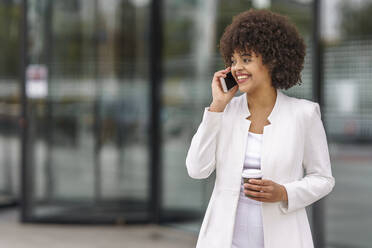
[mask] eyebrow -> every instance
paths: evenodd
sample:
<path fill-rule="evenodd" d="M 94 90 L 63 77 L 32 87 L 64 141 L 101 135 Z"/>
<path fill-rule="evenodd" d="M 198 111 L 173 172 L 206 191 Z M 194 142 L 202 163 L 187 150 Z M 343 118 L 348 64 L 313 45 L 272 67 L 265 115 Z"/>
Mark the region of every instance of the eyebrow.
<path fill-rule="evenodd" d="M 242 57 L 253 57 L 251 53 L 240 53 L 239 55 Z M 232 54 L 230 59 L 233 60 L 234 59 L 234 55 L 233 57 Z"/>
<path fill-rule="evenodd" d="M 240 54 L 240 56 L 247 56 L 252 57 L 252 54 L 248 53 L 242 53 L 244 54 Z M 233 56 L 230 57 L 233 58 Z"/>

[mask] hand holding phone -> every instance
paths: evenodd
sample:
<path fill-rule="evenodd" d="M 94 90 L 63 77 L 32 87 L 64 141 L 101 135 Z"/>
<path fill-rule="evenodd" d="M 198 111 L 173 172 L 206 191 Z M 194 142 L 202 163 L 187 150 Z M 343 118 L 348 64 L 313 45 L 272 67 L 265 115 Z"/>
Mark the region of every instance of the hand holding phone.
<path fill-rule="evenodd" d="M 213 112 L 223 112 L 226 106 L 234 96 L 238 89 L 238 86 L 231 85 L 231 79 L 229 79 L 225 80 L 224 86 L 222 85 L 221 78 L 226 79 L 231 69 L 232 68 L 228 67 L 226 69 L 215 72 L 213 77 L 212 84 L 212 90 L 213 100 L 210 106 L 209 110 Z M 231 77 L 233 78 L 232 74 L 230 73 Z M 225 90 L 222 88 L 226 86 Z"/>
<path fill-rule="evenodd" d="M 231 72 L 231 71 L 226 74 L 226 78 L 220 77 L 220 80 L 223 91 L 226 93 L 236 85 L 237 85 L 237 83 Z"/>

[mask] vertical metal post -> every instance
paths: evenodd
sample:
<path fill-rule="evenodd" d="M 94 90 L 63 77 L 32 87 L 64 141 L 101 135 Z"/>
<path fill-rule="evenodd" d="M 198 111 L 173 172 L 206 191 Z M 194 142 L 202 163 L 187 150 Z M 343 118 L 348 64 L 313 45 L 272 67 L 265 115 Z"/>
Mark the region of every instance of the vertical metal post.
<path fill-rule="evenodd" d="M 321 26 L 321 9 L 320 11 L 321 0 L 313 0 L 313 51 L 312 57 L 313 77 L 313 100 L 318 102 L 321 107 L 324 105 L 323 98 L 323 71 L 322 73 L 323 65 L 323 51 L 322 47 Z"/>
<path fill-rule="evenodd" d="M 99 24 L 99 11 L 98 0 L 94 0 L 94 60 L 95 94 L 93 114 L 94 116 L 94 134 L 93 134 L 95 138 L 94 151 L 94 200 L 96 204 L 101 201 L 102 193 L 101 187 L 102 183 L 101 171 L 100 154 L 102 144 L 101 135 L 100 110 L 100 105 L 101 83 L 99 77 L 99 42 L 100 29 Z"/>
<path fill-rule="evenodd" d="M 21 7 L 21 14 L 22 16 L 20 24 L 21 36 L 20 53 L 21 57 L 20 70 L 20 78 L 21 100 L 21 116 L 19 121 L 21 138 L 21 217 L 21 221 L 24 222 L 29 219 L 30 203 L 30 193 L 31 185 L 30 176 L 27 170 L 28 153 L 27 149 L 28 139 L 28 127 L 27 108 L 28 108 L 26 92 L 26 70 L 28 63 L 27 45 L 28 43 L 27 15 L 28 7 L 28 0 L 22 0 Z"/>
<path fill-rule="evenodd" d="M 323 77 L 323 51 L 322 47 L 321 26 L 321 0 L 313 0 L 313 47 L 312 51 L 313 83 L 313 100 L 319 103 L 321 109 L 323 109 L 324 104 L 324 100 L 323 96 L 324 92 Z M 324 219 L 324 200 L 320 200 L 313 204 L 312 208 L 313 234 L 314 240 L 314 244 L 316 248 L 325 248 Z"/>
<path fill-rule="evenodd" d="M 54 196 L 55 190 L 55 184 L 53 168 L 53 151 L 54 147 L 53 128 L 53 100 L 51 92 L 52 87 L 51 86 L 52 64 L 53 58 L 53 34 L 52 30 L 53 14 L 53 6 L 54 0 L 50 0 L 46 2 L 46 10 L 44 23 L 45 37 L 45 48 L 44 53 L 45 59 L 45 63 L 48 69 L 48 74 L 47 78 L 48 86 L 48 95 L 45 101 L 46 107 L 46 122 L 47 124 L 45 128 L 46 142 L 46 149 L 47 151 L 45 164 L 46 172 L 46 180 L 45 184 L 46 190 L 46 196 L 48 201 L 52 200 Z"/>
<path fill-rule="evenodd" d="M 151 221 L 158 224 L 161 220 L 162 189 L 161 190 L 162 174 L 161 158 L 162 146 L 161 114 L 162 70 L 162 40 L 163 36 L 162 14 L 163 7 L 162 4 L 162 0 L 152 0 L 151 6 L 150 27 L 150 80 L 151 84 L 150 97 L 150 104 L 149 108 L 151 109 L 150 119 L 150 123 L 148 131 L 150 140 L 149 144 L 150 146 L 150 158 L 149 163 L 151 180 L 149 190 L 150 197 L 149 208 L 151 215 Z"/>
<path fill-rule="evenodd" d="M 2 180 L 4 181 L 4 189 L 3 187 L 4 193 L 8 194 L 7 198 L 10 197 L 12 202 L 14 198 L 13 184 L 12 175 L 13 167 L 10 155 L 11 153 L 11 148 L 7 145 L 9 136 L 6 134 L 10 131 L 6 130 L 10 127 L 6 127 L 8 128 L 2 130 L 6 132 L 2 135 L 4 141 L 3 150 L 4 154 L 2 159 L 4 164 L 4 172 L 2 176 Z M 14 15 L 12 12 L 12 8 L 14 7 L 14 3 L 8 0 L 9 1 L 3 1 L 2 5 L 3 4 L 6 10 L 6 13 L 3 13 L 5 18 L 5 28 L 4 26 L 5 32 L 4 32 L 9 38 L 11 34 L 12 24 L 15 20 Z M 13 117 L 12 116 L 8 116 L 9 120 Z M 5 103 L 9 103 L 6 101 L 5 99 Z"/>

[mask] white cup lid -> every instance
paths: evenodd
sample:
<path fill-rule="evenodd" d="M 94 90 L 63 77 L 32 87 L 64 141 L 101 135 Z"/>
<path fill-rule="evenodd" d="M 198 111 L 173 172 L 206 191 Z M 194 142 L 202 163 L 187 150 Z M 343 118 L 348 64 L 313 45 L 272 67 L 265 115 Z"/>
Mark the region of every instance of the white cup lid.
<path fill-rule="evenodd" d="M 244 171 L 243 169 L 242 176 L 244 178 L 262 178 L 262 171 L 258 169 L 245 169 Z"/>

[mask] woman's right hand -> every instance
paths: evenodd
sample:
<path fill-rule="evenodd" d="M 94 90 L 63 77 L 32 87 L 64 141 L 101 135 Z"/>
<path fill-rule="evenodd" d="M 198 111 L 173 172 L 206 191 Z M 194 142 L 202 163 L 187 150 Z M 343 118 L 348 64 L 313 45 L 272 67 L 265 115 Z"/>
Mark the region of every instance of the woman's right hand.
<path fill-rule="evenodd" d="M 227 73 L 231 71 L 231 67 L 227 67 L 226 69 L 215 72 L 215 73 L 213 77 L 211 88 L 212 86 L 212 92 L 213 100 L 210 106 L 209 111 L 214 112 L 223 112 L 226 106 L 234 96 L 238 89 L 238 85 L 236 85 L 226 93 L 223 91 L 219 78 L 221 77 L 225 78 Z"/>

